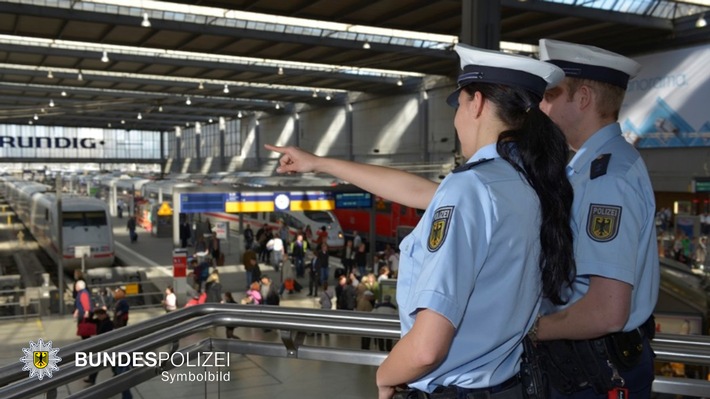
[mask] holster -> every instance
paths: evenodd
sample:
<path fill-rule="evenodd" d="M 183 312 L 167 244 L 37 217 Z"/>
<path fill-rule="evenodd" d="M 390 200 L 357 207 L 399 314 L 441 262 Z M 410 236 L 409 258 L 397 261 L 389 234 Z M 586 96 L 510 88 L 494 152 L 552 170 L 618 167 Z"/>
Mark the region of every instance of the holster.
<path fill-rule="evenodd" d="M 613 379 L 612 365 L 618 371 L 628 371 L 640 363 L 644 348 L 643 343 L 644 338 L 652 339 L 655 323 L 652 316 L 644 325 L 629 332 L 622 332 L 611 334 L 592 340 L 560 340 L 540 342 L 532 349 L 536 352 L 535 357 L 539 363 L 545 380 L 560 393 L 568 395 L 574 392 L 591 387 L 599 394 L 605 394 L 617 385 L 618 381 Z"/>
<path fill-rule="evenodd" d="M 523 341 L 523 345 L 524 351 L 521 359 L 520 374 L 524 397 L 528 399 L 545 399 L 550 397 L 549 392 L 549 387 L 548 382 L 542 368 L 539 351 L 536 350 L 534 345 L 530 339 L 526 336 Z"/>

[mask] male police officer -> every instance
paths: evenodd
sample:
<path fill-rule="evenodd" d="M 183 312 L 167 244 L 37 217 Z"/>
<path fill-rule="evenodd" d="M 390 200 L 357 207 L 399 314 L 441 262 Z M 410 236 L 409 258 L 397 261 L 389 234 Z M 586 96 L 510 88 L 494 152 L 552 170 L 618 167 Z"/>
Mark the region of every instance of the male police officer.
<path fill-rule="evenodd" d="M 547 91 L 540 107 L 563 130 L 569 145 L 577 152 L 567 166 L 569 179 L 574 189 L 574 202 L 572 212 L 572 229 L 575 235 L 575 254 L 577 274 L 568 295 L 568 305 L 556 308 L 547 305 L 532 332 L 534 340 L 553 342 L 540 346 L 550 348 L 551 358 L 574 356 L 563 352 L 579 344 L 588 344 L 589 352 L 606 376 L 604 381 L 587 381 L 586 389 L 579 388 L 577 378 L 585 379 L 590 376 L 567 375 L 568 367 L 557 365 L 548 370 L 554 388 L 553 397 L 596 398 L 649 398 L 654 375 L 651 350 L 648 342 L 654 328 L 651 316 L 657 299 L 659 284 L 659 265 L 654 223 L 655 209 L 654 196 L 647 170 L 639 154 L 622 136 L 617 120 L 628 81 L 638 73 L 640 65 L 631 59 L 594 47 L 543 39 L 540 43 L 540 58 L 565 70 L 566 77 L 561 84 Z M 602 337 L 606 345 L 605 355 L 595 354 L 594 340 Z M 614 349 L 626 350 L 629 356 L 623 359 L 614 358 Z M 589 359 L 566 359 L 565 361 L 581 361 L 582 365 L 589 365 Z"/>

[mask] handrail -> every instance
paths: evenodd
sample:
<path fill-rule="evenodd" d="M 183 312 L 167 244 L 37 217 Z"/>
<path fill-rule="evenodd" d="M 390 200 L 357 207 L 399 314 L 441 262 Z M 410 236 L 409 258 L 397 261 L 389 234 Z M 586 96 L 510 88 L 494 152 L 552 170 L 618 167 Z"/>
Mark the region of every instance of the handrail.
<path fill-rule="evenodd" d="M 165 314 L 152 319 L 150 323 L 142 323 L 122 328 L 62 347 L 62 366 L 57 375 L 64 374 L 63 370 L 66 364 L 73 364 L 76 352 L 94 352 L 113 349 L 117 351 L 129 345 L 134 340 L 139 339 L 140 343 L 146 343 L 150 337 L 165 336 L 168 343 L 177 337 L 183 322 L 190 321 L 188 334 L 200 329 L 212 326 L 216 322 L 222 325 L 290 330 L 305 332 L 363 335 L 387 338 L 398 338 L 400 329 L 398 318 L 392 315 L 331 310 L 290 308 L 262 305 L 204 304 Z M 14 364 L 0 368 L 0 386 L 26 378 L 27 374 Z M 210 316 L 205 325 L 200 317 Z M 0 397 L 5 398 L 3 387 L 0 391 Z M 36 385 L 41 385 L 46 381 L 32 382 Z M 59 377 L 54 377 L 49 381 L 55 381 Z"/>
<path fill-rule="evenodd" d="M 97 371 L 89 367 L 77 368 L 74 362 L 76 352 L 144 352 L 172 344 L 177 351 L 177 341 L 200 330 L 215 326 L 267 328 L 280 330 L 282 343 L 211 338 L 179 351 L 192 351 L 209 346 L 234 353 L 340 362 L 376 366 L 385 358 L 386 353 L 351 349 L 303 345 L 306 333 L 323 333 L 357 335 L 381 338 L 400 338 L 400 325 L 396 316 L 362 312 L 225 304 L 206 304 L 183 309 L 156 317 L 149 322 L 139 323 L 62 347 L 60 369 L 53 377 L 40 381 L 27 378 L 27 374 L 16 364 L 0 367 L 0 398 L 19 399 L 38 395 Z M 659 334 L 652 343 L 658 360 L 710 365 L 710 337 L 699 336 Z M 101 398 L 155 377 L 164 369 L 139 367 L 75 394 L 72 398 Z M 672 393 L 690 395 L 699 392 L 708 392 L 710 381 L 658 377 L 654 383 L 654 392 Z"/>

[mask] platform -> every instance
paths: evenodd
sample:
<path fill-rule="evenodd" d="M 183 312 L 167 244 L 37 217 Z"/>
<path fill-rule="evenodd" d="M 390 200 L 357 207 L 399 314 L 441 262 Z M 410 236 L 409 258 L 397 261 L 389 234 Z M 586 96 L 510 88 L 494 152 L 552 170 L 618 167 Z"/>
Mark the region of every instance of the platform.
<path fill-rule="evenodd" d="M 260 356 L 232 354 L 230 358 L 230 381 L 215 383 L 164 382 L 158 377 L 130 389 L 134 398 L 168 398 L 172 399 L 217 398 L 298 398 L 319 397 L 342 398 L 372 398 L 377 396 L 375 381 L 376 367 L 326 362 L 264 357 Z M 46 341 L 52 341 L 54 348 L 60 348 L 58 355 L 61 357 L 61 347 L 81 339 L 75 335 L 76 324 L 70 315 L 10 320 L 0 323 L 0 365 L 16 364 L 19 370 L 23 365 L 19 360 L 23 355 L 22 349 L 41 338 Z M 141 270 L 159 288 L 172 284 L 172 239 L 151 237 L 149 233 L 140 229 L 138 242 L 131 245 L 125 225 L 126 219 L 114 218 L 114 229 L 117 255 L 126 262 L 135 263 L 127 268 Z M 234 247 L 222 246 L 227 251 L 225 266 L 219 267 L 220 278 L 224 291 L 232 291 L 237 295 L 245 290 L 246 282 L 243 265 L 237 263 L 240 256 Z M 306 344 L 317 342 L 321 345 L 360 348 L 360 338 L 334 335 L 306 336 Z M 237 328 L 234 333 L 244 339 L 280 342 L 278 332 L 252 328 Z M 300 293 L 284 294 L 280 306 L 301 307 L 318 307 L 317 298 L 308 297 L 305 290 Z M 135 309 L 130 312 L 129 325 L 150 322 L 151 318 L 163 313 L 162 308 L 156 306 Z M 224 327 L 207 329 L 183 339 L 180 343 L 182 348 L 207 337 L 225 337 Z M 76 381 L 58 389 L 58 398 L 65 398 L 88 387 L 87 383 Z M 269 266 L 262 266 L 262 272 L 277 282 L 279 275 Z M 111 378 L 112 372 L 106 369 L 99 373 L 97 382 Z M 331 261 L 331 280 L 334 266 L 340 264 Z M 300 282 L 307 286 L 305 279 Z M 180 302 L 184 303 L 184 298 L 179 298 Z"/>

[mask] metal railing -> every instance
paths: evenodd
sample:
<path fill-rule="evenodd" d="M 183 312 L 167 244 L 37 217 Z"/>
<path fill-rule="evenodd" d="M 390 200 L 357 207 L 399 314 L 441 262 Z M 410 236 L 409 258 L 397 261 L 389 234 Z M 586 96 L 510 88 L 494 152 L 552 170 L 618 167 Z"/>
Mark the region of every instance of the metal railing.
<path fill-rule="evenodd" d="M 208 349 L 243 354 L 377 366 L 385 359 L 387 353 L 348 348 L 303 345 L 307 333 L 326 333 L 396 339 L 400 337 L 400 325 L 396 316 L 347 311 L 222 304 L 207 304 L 184 309 L 157 317 L 146 322 L 126 327 L 62 347 L 60 370 L 50 378 L 39 381 L 27 377 L 27 373 L 16 364 L 0 367 L 0 397 L 8 399 L 22 399 L 46 393 L 48 398 L 55 397 L 57 388 L 97 371 L 91 367 L 76 367 L 75 362 L 76 352 L 145 352 L 169 346 L 171 352 L 193 353 Z M 710 366 L 710 337 L 686 336 L 661 334 L 652 342 L 659 361 L 671 361 Z M 265 328 L 280 330 L 281 342 L 273 342 L 208 338 L 187 348 L 179 348 L 179 339 L 214 326 Z M 138 367 L 72 395 L 72 399 L 104 398 L 156 377 L 171 365 L 151 367 Z M 710 391 L 710 381 L 679 378 L 657 377 L 653 387 L 654 392 L 703 397 Z"/>

